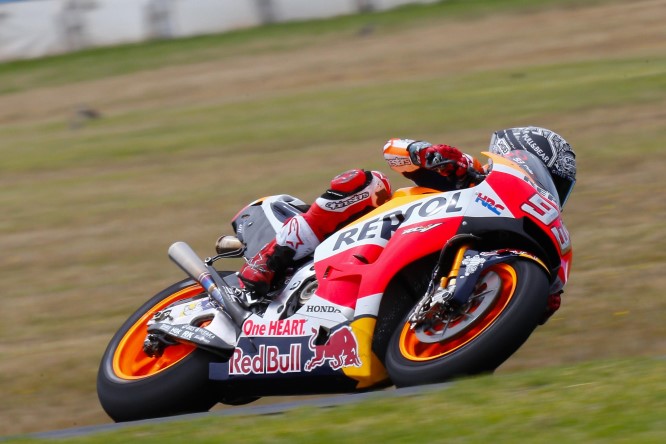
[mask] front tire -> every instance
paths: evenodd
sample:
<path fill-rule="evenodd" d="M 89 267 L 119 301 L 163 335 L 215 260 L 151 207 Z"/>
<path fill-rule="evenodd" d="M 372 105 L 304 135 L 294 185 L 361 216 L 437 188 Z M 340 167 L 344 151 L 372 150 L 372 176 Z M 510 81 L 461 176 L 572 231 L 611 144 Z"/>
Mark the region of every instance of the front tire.
<path fill-rule="evenodd" d="M 134 313 L 122 326 L 111 340 L 102 358 L 97 379 L 97 392 L 102 407 L 113 420 L 118 422 L 206 411 L 218 402 L 219 397 L 209 379 L 209 363 L 223 359 L 188 344 L 178 344 L 167 347 L 161 357 L 150 357 L 143 352 L 143 342 L 147 333 L 147 323 L 155 311 L 161 310 L 176 302 L 201 297 L 204 293 L 202 287 L 192 279 L 186 279 L 158 293 Z"/>
<path fill-rule="evenodd" d="M 493 371 L 514 353 L 527 339 L 539 323 L 545 311 L 549 285 L 545 271 L 533 261 L 518 259 L 509 263 L 494 264 L 482 273 L 479 279 L 480 283 L 487 281 L 492 285 L 496 285 L 496 291 L 484 302 L 478 303 L 478 317 L 470 316 L 468 321 L 463 317 L 455 327 L 451 335 L 441 334 L 442 340 L 438 342 L 428 340 L 424 333 L 418 334 L 410 328 L 409 312 L 391 338 L 386 356 L 386 368 L 393 383 L 399 387 L 441 382 L 460 376 Z"/>

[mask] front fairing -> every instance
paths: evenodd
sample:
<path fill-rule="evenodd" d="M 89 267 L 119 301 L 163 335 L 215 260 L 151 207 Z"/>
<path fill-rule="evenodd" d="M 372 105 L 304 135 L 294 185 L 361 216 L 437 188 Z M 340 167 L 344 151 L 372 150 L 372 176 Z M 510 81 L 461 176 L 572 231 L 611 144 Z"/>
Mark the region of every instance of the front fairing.
<path fill-rule="evenodd" d="M 424 189 L 414 192 L 399 190 L 389 202 L 335 233 L 323 242 L 315 251 L 315 267 L 319 282 L 317 294 L 335 304 L 355 309 L 358 300 L 364 307 L 363 298 L 378 298 L 393 277 L 407 265 L 428 255 L 439 252 L 450 238 L 459 233 L 468 233 L 512 230 L 520 235 L 524 228 L 521 221 L 526 218 L 531 220 L 559 257 L 561 263 L 553 266 L 553 289 L 560 289 L 567 280 L 571 261 L 571 246 L 568 233 L 560 217 L 559 205 L 543 175 L 538 174 L 540 164 L 520 164 L 512 160 L 488 153 L 491 160 L 491 168 L 486 180 L 472 188 L 446 192 Z"/>
<path fill-rule="evenodd" d="M 443 245 L 442 241 L 454 235 L 462 222 L 465 208 L 469 206 L 474 197 L 472 189 L 451 192 L 429 192 L 425 194 L 396 193 L 391 201 L 332 235 L 318 247 L 315 253 L 315 267 L 319 282 L 318 294 L 336 304 L 348 307 L 355 307 L 356 299 L 381 294 L 391 278 L 407 264 L 441 249 Z"/>

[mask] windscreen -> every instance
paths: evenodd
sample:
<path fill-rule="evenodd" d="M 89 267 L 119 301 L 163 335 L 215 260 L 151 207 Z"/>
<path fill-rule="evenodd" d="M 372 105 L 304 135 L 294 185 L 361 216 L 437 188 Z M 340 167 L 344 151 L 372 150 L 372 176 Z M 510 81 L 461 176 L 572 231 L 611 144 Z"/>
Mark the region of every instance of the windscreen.
<path fill-rule="evenodd" d="M 520 165 L 521 167 L 532 180 L 536 182 L 539 187 L 548 192 L 549 196 L 546 196 L 561 208 L 561 204 L 559 199 L 557 190 L 550 173 L 544 164 L 536 155 L 524 150 L 514 150 L 502 156 Z"/>

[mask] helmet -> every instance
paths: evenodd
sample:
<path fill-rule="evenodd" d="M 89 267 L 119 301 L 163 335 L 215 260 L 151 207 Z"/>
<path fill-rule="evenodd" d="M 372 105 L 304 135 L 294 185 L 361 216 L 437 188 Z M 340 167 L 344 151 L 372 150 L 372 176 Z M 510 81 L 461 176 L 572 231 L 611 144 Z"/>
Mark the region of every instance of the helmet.
<path fill-rule="evenodd" d="M 490 144 L 489 151 L 495 154 L 504 155 L 513 150 L 525 150 L 537 156 L 548 168 L 556 188 L 561 205 L 563 207 L 575 184 L 576 168 L 575 153 L 567 141 L 558 134 L 545 128 L 531 126 L 525 127 L 511 128 L 497 131 L 492 135 Z"/>

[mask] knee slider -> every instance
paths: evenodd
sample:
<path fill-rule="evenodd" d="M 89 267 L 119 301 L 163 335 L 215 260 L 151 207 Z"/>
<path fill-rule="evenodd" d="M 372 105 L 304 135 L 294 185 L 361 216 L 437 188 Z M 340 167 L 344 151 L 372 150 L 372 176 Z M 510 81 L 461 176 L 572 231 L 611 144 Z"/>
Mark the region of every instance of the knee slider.
<path fill-rule="evenodd" d="M 372 178 L 371 174 L 361 169 L 353 169 L 340 174 L 331 180 L 330 192 L 331 191 L 347 195 L 351 194 L 363 188 Z"/>
<path fill-rule="evenodd" d="M 379 171 L 350 170 L 336 177 L 332 182 L 333 187 L 326 192 L 319 198 L 315 202 L 322 210 L 332 212 L 343 212 L 349 215 L 357 213 L 369 207 L 375 208 L 389 200 L 391 196 L 391 188 L 387 177 Z M 343 178 L 340 182 L 336 183 L 338 178 Z M 354 189 L 350 184 L 357 185 Z M 341 182 L 345 186 L 338 186 Z"/>

